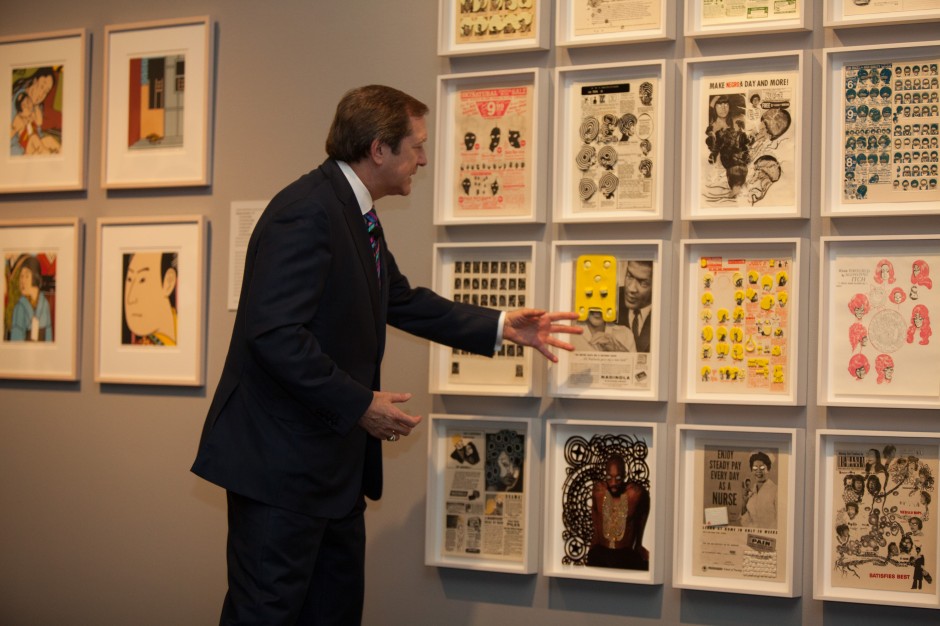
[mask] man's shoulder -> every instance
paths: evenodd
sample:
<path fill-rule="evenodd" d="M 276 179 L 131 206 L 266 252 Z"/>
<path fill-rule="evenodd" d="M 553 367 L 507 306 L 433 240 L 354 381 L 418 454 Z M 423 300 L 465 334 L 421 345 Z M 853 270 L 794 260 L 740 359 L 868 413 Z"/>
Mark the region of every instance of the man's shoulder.
<path fill-rule="evenodd" d="M 268 210 L 272 212 L 301 208 L 306 211 L 318 208 L 325 210 L 342 206 L 341 194 L 345 192 L 344 185 L 348 188 L 348 184 L 334 161 L 329 159 L 317 168 L 301 176 L 278 192 L 269 204 Z"/>

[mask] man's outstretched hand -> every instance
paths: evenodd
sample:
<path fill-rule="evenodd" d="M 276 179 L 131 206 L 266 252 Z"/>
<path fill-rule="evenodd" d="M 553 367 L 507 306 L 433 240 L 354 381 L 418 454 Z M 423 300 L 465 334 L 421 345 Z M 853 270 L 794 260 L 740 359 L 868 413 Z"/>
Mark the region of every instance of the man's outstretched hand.
<path fill-rule="evenodd" d="M 571 351 L 575 348 L 571 345 L 552 336 L 559 333 L 580 334 L 583 330 L 579 327 L 554 323 L 563 320 L 578 320 L 578 314 L 574 312 L 547 312 L 543 310 L 525 308 L 508 312 L 505 317 L 502 337 L 519 345 L 532 347 L 536 349 L 549 360 L 554 363 L 558 361 L 557 356 L 549 350 L 549 346 Z"/>

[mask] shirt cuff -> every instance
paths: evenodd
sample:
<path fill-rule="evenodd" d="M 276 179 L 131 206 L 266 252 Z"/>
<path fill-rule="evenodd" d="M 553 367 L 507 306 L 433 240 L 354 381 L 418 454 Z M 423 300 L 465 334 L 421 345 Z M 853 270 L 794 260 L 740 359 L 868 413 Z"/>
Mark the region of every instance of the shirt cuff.
<path fill-rule="evenodd" d="M 495 342 L 494 353 L 498 352 L 502 346 L 503 342 L 503 337 L 502 335 L 506 313 L 505 311 L 501 311 L 498 322 L 497 333 Z"/>

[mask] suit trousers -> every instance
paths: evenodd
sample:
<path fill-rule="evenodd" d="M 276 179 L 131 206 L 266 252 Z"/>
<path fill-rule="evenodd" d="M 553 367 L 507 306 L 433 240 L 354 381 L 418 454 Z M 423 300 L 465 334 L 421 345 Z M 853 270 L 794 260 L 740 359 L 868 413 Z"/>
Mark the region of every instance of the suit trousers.
<path fill-rule="evenodd" d="M 227 551 L 229 589 L 225 597 L 220 622 L 221 626 L 249 625 L 358 626 L 361 622 L 364 592 L 365 532 L 364 515 L 365 501 L 362 497 L 350 513 L 339 519 L 314 517 L 268 505 L 227 491 L 229 529 Z"/>

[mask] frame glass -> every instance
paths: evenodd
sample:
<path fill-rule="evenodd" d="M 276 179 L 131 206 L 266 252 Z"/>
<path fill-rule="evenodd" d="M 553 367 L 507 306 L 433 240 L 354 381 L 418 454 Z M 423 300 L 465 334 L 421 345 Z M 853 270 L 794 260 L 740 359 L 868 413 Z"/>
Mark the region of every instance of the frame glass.
<path fill-rule="evenodd" d="M 438 55 L 443 56 L 477 55 L 549 49 L 549 23 L 552 3 L 548 0 L 500 0 L 494 3 L 487 0 L 439 0 Z"/>
<path fill-rule="evenodd" d="M 547 576 L 654 585 L 662 583 L 665 539 L 662 524 L 665 488 L 665 455 L 659 454 L 663 428 L 660 424 L 607 421 L 550 419 L 547 423 L 543 563 L 543 574 Z"/>
<path fill-rule="evenodd" d="M 674 73 L 672 64 L 660 61 L 655 63 L 610 64 L 556 68 L 555 136 L 557 144 L 554 151 L 554 217 L 556 222 L 596 222 L 662 220 L 671 218 L 674 169 L 665 165 L 673 159 L 674 126 L 664 123 L 674 115 Z"/>
<path fill-rule="evenodd" d="M 935 409 L 940 407 L 940 373 L 935 365 L 940 358 L 940 341 L 931 338 L 930 313 L 940 310 L 940 293 L 933 291 L 929 266 L 940 267 L 940 235 L 855 237 L 822 237 L 820 241 L 820 326 L 819 359 L 821 378 L 818 390 L 819 405 Z"/>
<path fill-rule="evenodd" d="M 663 255 L 662 241 L 571 241 L 554 243 L 552 258 L 552 310 L 578 311 L 582 318 L 574 323 L 584 329 L 583 335 L 571 335 L 567 340 L 575 346 L 575 352 L 558 351 L 559 362 L 549 366 L 551 394 L 558 397 L 655 401 L 664 399 L 665 380 L 661 374 L 668 356 L 662 348 L 662 320 L 669 320 L 669 312 L 664 310 L 663 285 L 668 283 L 668 255 Z"/>
<path fill-rule="evenodd" d="M 936 510 L 930 515 L 931 504 L 936 509 L 940 433 L 834 430 L 817 430 L 815 545 L 814 552 L 814 599 L 901 607 L 940 608 L 940 593 L 934 580 L 940 556 Z"/>
<path fill-rule="evenodd" d="M 742 240 L 683 240 L 680 265 L 682 273 L 680 281 L 682 331 L 680 335 L 679 398 L 680 402 L 776 405 L 801 405 L 805 403 L 805 368 L 799 367 L 805 347 L 805 336 L 801 321 L 807 313 L 807 290 L 802 270 L 809 264 L 801 239 L 795 238 Z"/>
<path fill-rule="evenodd" d="M 425 555 L 425 565 L 532 575 L 538 570 L 539 510 L 538 446 L 541 441 L 541 422 L 537 419 L 431 414 L 430 419 L 428 485 Z"/>
<path fill-rule="evenodd" d="M 939 164 L 940 118 L 940 41 L 824 49 L 823 54 L 823 94 L 821 215 L 826 216 L 854 216 L 935 214 L 940 212 Z"/>
<path fill-rule="evenodd" d="M 81 190 L 85 188 L 85 160 L 87 40 L 85 30 L 81 29 L 0 38 L 0 67 L 7 68 L 1 84 L 7 85 L 7 96 L 0 107 L 2 119 L 10 120 L 10 141 L 0 161 L 0 193 L 13 193 Z"/>
<path fill-rule="evenodd" d="M 0 221 L 0 246 L 4 269 L 0 285 L 5 305 L 0 328 L 0 378 L 74 381 L 79 379 L 79 350 L 82 278 L 81 266 L 83 258 L 81 221 L 77 218 Z"/>
<path fill-rule="evenodd" d="M 438 225 L 544 222 L 545 218 L 545 179 L 536 174 L 547 170 L 548 124 L 542 120 L 547 110 L 547 75 L 539 67 L 521 70 L 438 76 L 438 103 L 436 155 L 439 163 L 435 176 L 435 203 L 434 222 Z"/>
<path fill-rule="evenodd" d="M 803 158 L 803 146 L 808 145 L 807 134 L 811 127 L 808 82 L 801 50 L 772 54 L 688 59 L 684 62 L 685 88 L 683 120 L 683 179 L 682 218 L 696 220 L 727 219 L 804 218 L 808 216 L 809 187 L 806 172 L 809 160 Z"/>
<path fill-rule="evenodd" d="M 808 30 L 812 30 L 813 0 L 762 0 L 746 3 L 721 3 L 708 0 L 691 0 L 686 4 L 685 19 L 685 32 L 687 36 L 696 37 L 732 36 L 761 33 L 765 34 Z"/>
<path fill-rule="evenodd" d="M 109 189 L 204 186 L 211 183 L 211 129 L 213 25 L 209 17 L 201 17 L 105 26 L 105 72 L 104 81 L 102 186 Z"/>
<path fill-rule="evenodd" d="M 523 307 L 534 307 L 537 301 L 536 284 L 536 244 L 529 242 L 506 242 L 502 243 L 469 243 L 435 244 L 432 283 L 436 292 L 452 300 L 508 311 Z M 541 386 L 543 369 L 533 357 L 538 353 L 506 341 L 493 357 L 477 355 L 439 344 L 430 344 L 430 369 L 429 392 L 435 394 L 513 396 L 532 396 Z"/>
<path fill-rule="evenodd" d="M 615 0 L 601 4 L 590 0 L 557 0 L 556 43 L 560 47 L 588 46 L 673 40 L 675 36 L 675 18 L 676 2 L 672 0 L 648 0 L 640 3 L 629 0 Z"/>
<path fill-rule="evenodd" d="M 95 381 L 105 383 L 199 386 L 204 384 L 206 240 L 205 218 L 201 216 L 163 216 L 144 218 L 99 218 L 97 225 L 97 275 Z"/>
<path fill-rule="evenodd" d="M 790 429 L 679 425 L 677 435 L 674 575 L 673 586 L 680 588 L 783 597 L 801 596 L 803 528 L 803 429 Z"/>
<path fill-rule="evenodd" d="M 824 0 L 824 27 L 842 28 L 896 24 L 915 23 L 940 20 L 940 0 L 896 0 L 892 2 L 873 3 L 868 0 Z"/>

